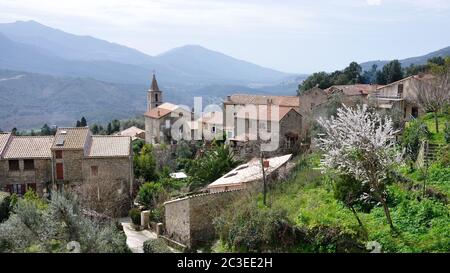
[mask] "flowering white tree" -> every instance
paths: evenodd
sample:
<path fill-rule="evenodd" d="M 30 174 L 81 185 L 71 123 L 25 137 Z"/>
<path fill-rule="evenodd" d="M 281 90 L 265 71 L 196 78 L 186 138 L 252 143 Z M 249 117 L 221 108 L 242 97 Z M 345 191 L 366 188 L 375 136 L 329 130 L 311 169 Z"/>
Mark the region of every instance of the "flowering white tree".
<path fill-rule="evenodd" d="M 391 228 L 393 228 L 392 221 L 386 201 L 387 194 L 385 188 L 389 172 L 400 160 L 401 156 L 397 151 L 395 145 L 395 131 L 392 120 L 388 117 L 382 118 L 379 114 L 368 111 L 367 105 L 358 106 L 355 110 L 344 105 L 338 109 L 336 117 L 332 117 L 328 121 L 321 118 L 317 121 L 325 129 L 325 133 L 319 138 L 318 143 L 319 147 L 324 151 L 324 156 L 321 162 L 322 166 L 327 169 L 331 169 L 339 173 L 352 176 L 363 183 L 368 183 L 370 188 L 369 194 L 379 201 L 383 206 L 387 220 Z"/>

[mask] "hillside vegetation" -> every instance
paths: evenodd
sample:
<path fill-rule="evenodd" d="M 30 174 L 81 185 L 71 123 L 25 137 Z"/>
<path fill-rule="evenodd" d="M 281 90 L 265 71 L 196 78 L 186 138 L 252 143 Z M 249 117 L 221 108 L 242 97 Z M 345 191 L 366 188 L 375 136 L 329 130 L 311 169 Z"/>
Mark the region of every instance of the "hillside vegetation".
<path fill-rule="evenodd" d="M 450 227 L 450 154 L 449 143 L 443 138 L 445 123 L 450 122 L 449 114 L 441 114 L 440 119 L 441 133 L 437 134 L 433 129 L 434 120 L 432 115 L 426 115 L 420 121 L 428 125 L 431 140 L 442 145 L 439 151 L 437 160 L 432 163 L 427 171 L 402 164 L 390 175 L 386 186 L 387 202 L 394 229 L 388 224 L 383 207 L 378 201 L 371 198 L 359 198 L 352 204 L 354 211 L 343 201 L 341 192 L 349 191 L 342 182 L 324 172 L 320 164 L 321 154 L 315 153 L 297 158 L 297 167 L 288 181 L 278 181 L 269 191 L 268 197 L 269 203 L 267 207 L 262 204 L 262 193 L 254 192 L 245 196 L 214 221 L 220 238 L 212 249 L 217 252 L 333 252 L 359 252 L 378 251 L 395 253 L 400 252 L 441 252 L 445 253 L 450 251 Z"/>

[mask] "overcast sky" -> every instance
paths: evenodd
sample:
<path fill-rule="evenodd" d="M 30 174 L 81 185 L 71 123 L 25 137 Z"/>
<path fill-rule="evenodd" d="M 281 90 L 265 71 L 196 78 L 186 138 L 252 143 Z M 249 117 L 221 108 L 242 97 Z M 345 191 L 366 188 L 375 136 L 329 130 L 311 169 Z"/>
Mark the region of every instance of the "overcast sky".
<path fill-rule="evenodd" d="M 325 0 L 306 1 L 298 0 L 176 0 L 38 0 L 0 0 L 0 22 L 9 22 L 19 20 L 35 20 L 46 25 L 72 33 L 92 36 L 132 47 L 151 55 L 155 55 L 175 47 L 187 44 L 198 44 L 234 57 L 287 72 L 308 73 L 324 70 L 329 71 L 342 68 L 352 61 L 364 62 L 368 60 L 402 58 L 421 55 L 450 45 L 450 0 L 341 0 L 337 1 Z"/>

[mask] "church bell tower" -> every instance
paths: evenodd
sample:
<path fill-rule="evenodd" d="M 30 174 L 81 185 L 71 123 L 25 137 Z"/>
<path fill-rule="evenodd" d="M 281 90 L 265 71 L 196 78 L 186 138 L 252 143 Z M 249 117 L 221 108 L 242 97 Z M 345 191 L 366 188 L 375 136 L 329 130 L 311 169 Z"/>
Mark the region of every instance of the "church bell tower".
<path fill-rule="evenodd" d="M 154 72 L 153 74 L 151 86 L 147 93 L 147 110 L 149 111 L 159 106 L 163 103 L 162 100 L 162 91 L 159 89 L 156 78 Z"/>

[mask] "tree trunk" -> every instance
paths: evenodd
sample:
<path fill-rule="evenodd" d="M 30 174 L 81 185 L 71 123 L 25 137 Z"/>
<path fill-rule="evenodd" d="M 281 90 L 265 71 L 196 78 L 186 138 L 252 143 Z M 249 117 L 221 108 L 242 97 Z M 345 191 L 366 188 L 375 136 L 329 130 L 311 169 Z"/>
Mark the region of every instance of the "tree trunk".
<path fill-rule="evenodd" d="M 364 230 L 364 228 L 363 224 L 358 215 L 356 211 L 353 206 L 350 205 L 349 207 L 352 212 L 357 220 L 359 224 L 359 226 L 363 228 Z"/>
<path fill-rule="evenodd" d="M 395 229 L 392 221 L 389 209 L 386 202 L 382 196 L 381 201 L 383 206 L 384 212 L 386 216 L 388 222 L 391 229 L 392 230 L 394 230 Z"/>
<path fill-rule="evenodd" d="M 435 125 L 436 133 L 439 133 L 438 117 L 438 112 L 437 110 L 434 114 L 435 120 Z"/>

